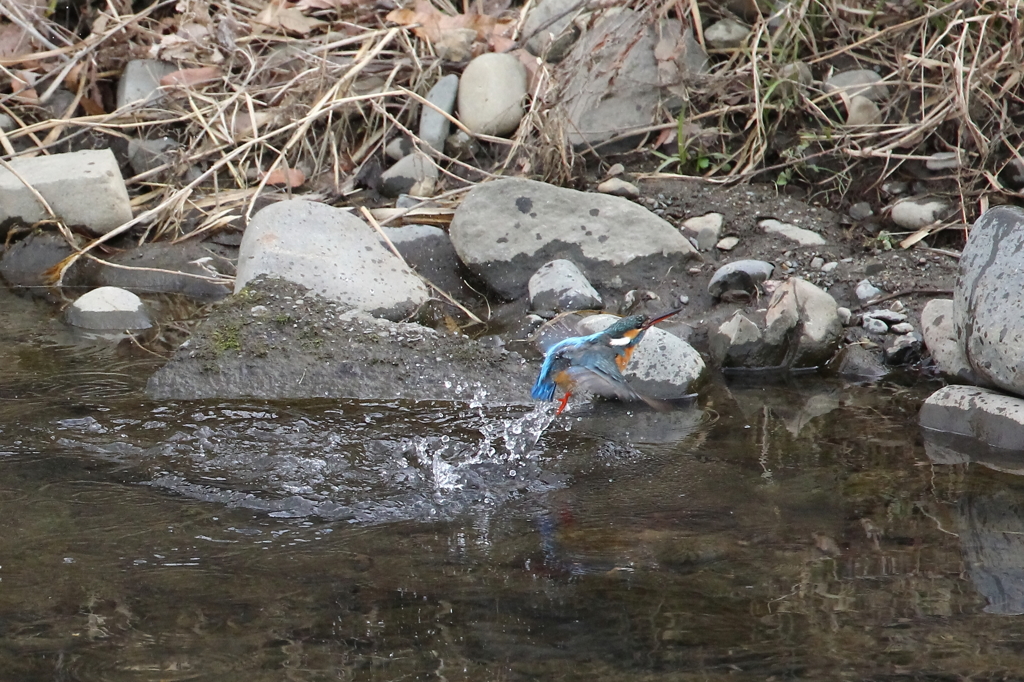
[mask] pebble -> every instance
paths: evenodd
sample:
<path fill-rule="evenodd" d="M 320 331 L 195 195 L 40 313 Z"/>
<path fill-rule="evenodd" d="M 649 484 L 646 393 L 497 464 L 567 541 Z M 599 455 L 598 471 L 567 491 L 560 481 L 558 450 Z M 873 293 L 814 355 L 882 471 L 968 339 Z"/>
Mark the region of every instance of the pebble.
<path fill-rule="evenodd" d="M 899 311 L 883 309 L 877 309 L 863 313 L 865 317 L 871 317 L 882 320 L 889 324 L 895 324 L 907 321 L 907 315 Z"/>
<path fill-rule="evenodd" d="M 825 263 L 824 259 L 820 257 L 813 257 L 810 263 L 810 268 L 817 270 L 821 270 Z"/>
<path fill-rule="evenodd" d="M 737 246 L 739 242 L 739 238 L 733 236 L 722 238 L 716 245 L 716 248 L 723 251 L 730 251 Z"/>
<path fill-rule="evenodd" d="M 907 322 L 901 322 L 891 326 L 890 331 L 897 334 L 907 334 L 914 331 L 913 325 Z"/>
<path fill-rule="evenodd" d="M 403 193 L 416 196 L 430 196 L 434 193 L 438 176 L 438 170 L 433 161 L 423 153 L 417 152 L 399 160 L 390 168 L 381 174 L 381 194 L 390 197 L 397 197 Z"/>
<path fill-rule="evenodd" d="M 145 305 L 137 295 L 127 290 L 118 287 L 104 286 L 92 290 L 84 294 L 67 308 L 67 321 L 74 326 L 88 329 L 111 330 L 127 330 L 146 329 L 152 327 L 153 323 Z"/>
<path fill-rule="evenodd" d="M 685 295 L 681 295 L 679 298 L 679 303 L 682 305 L 686 305 L 690 302 L 689 296 Z"/>
<path fill-rule="evenodd" d="M 962 164 L 959 152 L 954 151 L 948 152 L 938 152 L 931 154 L 926 162 L 926 168 L 929 170 L 942 170 L 959 168 Z"/>
<path fill-rule="evenodd" d="M 837 307 L 837 314 L 841 322 L 844 326 L 848 326 L 850 324 L 852 317 L 852 312 L 849 308 L 843 307 Z"/>
<path fill-rule="evenodd" d="M 839 264 L 837 261 L 832 261 L 823 264 L 820 268 L 821 272 L 826 274 L 831 273 L 835 271 Z"/>
<path fill-rule="evenodd" d="M 899 201 L 893 205 L 890 216 L 893 222 L 899 226 L 911 230 L 915 230 L 938 221 L 948 208 L 947 202 L 941 199 L 922 197 L 913 197 Z"/>
<path fill-rule="evenodd" d="M 848 214 L 852 219 L 859 221 L 866 219 L 875 214 L 869 202 L 863 201 L 862 202 L 858 202 L 850 206 Z"/>
<path fill-rule="evenodd" d="M 881 290 L 876 287 L 869 281 L 865 279 L 859 282 L 856 287 L 855 292 L 858 299 L 862 301 L 866 301 L 884 294 Z"/>
<path fill-rule="evenodd" d="M 625 172 L 625 166 L 621 163 L 614 163 L 607 171 L 605 177 L 610 178 L 615 177 L 621 175 Z"/>
<path fill-rule="evenodd" d="M 708 46 L 714 49 L 729 49 L 739 47 L 750 33 L 750 29 L 739 22 L 729 18 L 725 18 L 710 25 L 704 31 L 705 40 Z"/>
<path fill-rule="evenodd" d="M 848 111 L 846 124 L 849 126 L 860 126 L 873 125 L 881 122 L 882 118 L 880 109 L 875 102 L 868 98 L 863 96 L 858 95 L 851 98 L 847 106 Z"/>
<path fill-rule="evenodd" d="M 859 96 L 874 102 L 884 99 L 888 93 L 888 86 L 882 82 L 882 77 L 877 73 L 869 69 L 858 69 L 834 74 L 823 83 L 825 91 L 831 93 L 842 92 L 852 99 Z"/>
<path fill-rule="evenodd" d="M 419 135 L 425 144 L 436 150 L 441 151 L 450 131 L 451 121 L 429 105 L 423 105 L 420 113 L 419 128 Z M 454 74 L 450 74 L 440 79 L 431 89 L 425 99 L 449 114 L 453 113 L 459 86 L 459 77 Z"/>
<path fill-rule="evenodd" d="M 862 317 L 861 326 L 870 333 L 883 334 L 887 332 L 889 328 L 887 324 L 883 320 L 872 317 Z"/>
<path fill-rule="evenodd" d="M 721 213 L 709 213 L 705 215 L 689 218 L 682 223 L 683 230 L 696 238 L 699 250 L 710 250 L 718 241 L 725 220 Z"/>
<path fill-rule="evenodd" d="M 473 133 L 492 135 L 508 135 L 516 130 L 524 114 L 523 102 L 527 94 L 527 71 L 518 58 L 508 53 L 485 53 L 473 59 L 464 70 L 458 93 L 459 120 Z"/>
<path fill-rule="evenodd" d="M 765 219 L 758 222 L 759 226 L 763 228 L 766 233 L 773 234 L 778 234 L 786 238 L 796 242 L 802 246 L 815 246 L 827 244 L 825 239 L 815 232 L 773 219 Z"/>
<path fill-rule="evenodd" d="M 597 191 L 606 194 L 632 199 L 638 198 L 641 195 L 639 189 L 631 183 L 618 177 L 612 177 L 600 183 L 597 187 Z"/>

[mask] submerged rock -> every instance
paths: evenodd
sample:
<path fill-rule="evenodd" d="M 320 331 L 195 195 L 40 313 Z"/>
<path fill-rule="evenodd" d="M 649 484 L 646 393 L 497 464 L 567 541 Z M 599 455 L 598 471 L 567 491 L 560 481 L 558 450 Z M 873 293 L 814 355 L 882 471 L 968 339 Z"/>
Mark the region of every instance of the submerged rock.
<path fill-rule="evenodd" d="M 499 403 L 528 403 L 534 370 L 517 355 L 495 348 L 487 348 L 463 336 L 444 335 L 421 325 L 380 320 L 285 280 L 260 278 L 215 309 L 169 362 L 148 380 L 146 393 L 155 399 L 258 398 L 262 399 L 349 398 L 368 400 L 469 400 L 475 397 Z"/>

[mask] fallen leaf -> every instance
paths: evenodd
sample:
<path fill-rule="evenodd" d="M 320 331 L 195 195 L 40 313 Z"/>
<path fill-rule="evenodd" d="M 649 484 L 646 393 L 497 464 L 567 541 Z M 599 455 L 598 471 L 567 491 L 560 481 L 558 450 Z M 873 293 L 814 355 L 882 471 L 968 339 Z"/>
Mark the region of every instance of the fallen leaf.
<path fill-rule="evenodd" d="M 287 0 L 273 0 L 252 20 L 257 23 L 275 29 L 279 29 L 292 34 L 303 36 L 307 35 L 320 26 L 328 23 L 305 15 L 297 7 L 287 7 Z"/>
<path fill-rule="evenodd" d="M 476 31 L 478 39 L 485 40 L 495 27 L 497 19 L 487 15 L 472 13 L 452 15 L 443 14 L 427 0 L 416 0 L 413 10 L 406 8 L 393 10 L 386 16 L 386 20 L 405 26 L 415 26 L 412 30 L 415 35 L 431 42 L 439 41 L 445 32 L 463 29 L 472 29 Z"/>
<path fill-rule="evenodd" d="M 31 52 L 32 48 L 28 37 L 20 27 L 14 24 L 7 24 L 0 27 L 0 59 L 11 59 L 23 56 Z"/>
<path fill-rule="evenodd" d="M 219 67 L 209 66 L 177 70 L 160 79 L 161 86 L 191 86 L 216 80 L 221 78 L 222 74 Z"/>
<path fill-rule="evenodd" d="M 279 168 L 271 172 L 265 176 L 266 184 L 274 186 L 296 188 L 301 186 L 305 182 L 306 178 L 304 172 L 297 168 L 289 168 L 285 169 Z"/>

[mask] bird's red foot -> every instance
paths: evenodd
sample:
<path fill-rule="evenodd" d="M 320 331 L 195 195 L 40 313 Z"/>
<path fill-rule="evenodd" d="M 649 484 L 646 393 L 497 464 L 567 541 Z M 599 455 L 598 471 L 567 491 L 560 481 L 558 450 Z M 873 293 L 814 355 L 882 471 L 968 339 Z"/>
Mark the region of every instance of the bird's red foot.
<path fill-rule="evenodd" d="M 560 399 L 559 405 L 556 411 L 556 416 L 562 413 L 566 407 L 571 395 L 571 392 L 567 392 L 561 400 Z"/>

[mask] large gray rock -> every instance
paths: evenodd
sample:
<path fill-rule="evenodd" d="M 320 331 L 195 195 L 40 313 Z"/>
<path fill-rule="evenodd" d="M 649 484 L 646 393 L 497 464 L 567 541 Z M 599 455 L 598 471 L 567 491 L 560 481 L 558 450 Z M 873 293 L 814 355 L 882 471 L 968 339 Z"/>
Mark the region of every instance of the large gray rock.
<path fill-rule="evenodd" d="M 298 399 L 303 398 L 347 398 L 369 400 L 448 400 L 527 404 L 536 369 L 516 354 L 484 346 L 464 336 L 443 334 L 421 325 L 377 319 L 290 282 L 260 278 L 251 282 L 244 292 L 217 306 L 174 357 L 148 380 L 146 393 L 157 400 L 188 400 L 218 398 Z"/>
<path fill-rule="evenodd" d="M 600 296 L 577 266 L 569 260 L 559 259 L 543 265 L 529 280 L 528 287 L 531 306 L 534 310 L 540 310 L 561 312 L 602 308 L 603 303 Z"/>
<path fill-rule="evenodd" d="M 956 335 L 971 365 L 980 376 L 994 385 L 1016 394 L 1024 394 L 1024 209 L 1010 206 L 999 206 L 984 213 L 973 225 L 961 257 L 959 274 L 954 290 L 953 318 Z"/>
<path fill-rule="evenodd" d="M 843 329 L 837 311 L 837 303 L 831 295 L 806 280 L 794 277 L 776 289 L 769 303 L 766 318 L 765 340 L 769 345 L 786 347 L 788 363 L 790 367 L 808 367 L 820 365 L 829 359 L 837 348 Z"/>
<path fill-rule="evenodd" d="M 80 225 L 96 233 L 110 232 L 132 218 L 129 196 L 113 152 L 108 148 L 11 160 L 10 165 L 21 177 L 4 168 L 0 168 L 0 223 L 12 219 L 27 223 L 34 223 L 50 218 L 34 194 L 24 183 L 29 184 L 44 198 L 56 215 L 70 225 Z"/>
<path fill-rule="evenodd" d="M 532 6 L 523 24 L 522 34 L 526 39 L 525 47 L 533 55 L 545 58 L 547 62 L 556 63 L 561 61 L 578 37 L 579 32 L 573 24 L 573 19 L 585 9 L 579 0 L 544 0 Z"/>
<path fill-rule="evenodd" d="M 685 30 L 677 20 L 666 20 L 651 24 L 649 13 L 623 8 L 605 12 L 576 44 L 561 65 L 563 86 L 558 101 L 565 120 L 565 135 L 570 144 L 580 147 L 599 145 L 633 128 L 639 129 L 653 124 L 665 100 L 677 95 L 687 79 L 706 70 L 707 55 L 689 30 Z"/>
<path fill-rule="evenodd" d="M 653 326 L 648 330 L 633 354 L 623 374 L 628 383 L 639 393 L 648 397 L 668 400 L 681 398 L 691 393 L 705 371 L 705 364 L 699 353 L 679 337 Z M 621 318 L 613 315 L 603 314 L 586 317 L 576 325 L 582 334 L 591 334 L 603 331 Z"/>
<path fill-rule="evenodd" d="M 657 285 L 670 269 L 679 270 L 685 261 L 700 257 L 689 241 L 669 223 L 640 206 L 619 197 L 574 191 L 526 179 L 506 179 L 479 185 L 470 192 L 456 211 L 449 230 L 450 237 L 464 264 L 500 295 L 512 299 L 526 294 L 529 277 L 546 262 L 560 258 L 570 259 L 586 270 L 592 284 L 598 289 L 628 280 L 632 287 Z"/>
<path fill-rule="evenodd" d="M 952 385 L 938 390 L 925 401 L 919 416 L 919 422 L 922 427 L 936 432 L 975 439 L 995 448 L 1021 451 L 1024 447 L 1024 400 L 1018 397 L 1005 395 L 986 388 Z"/>
<path fill-rule="evenodd" d="M 383 230 L 410 267 L 443 291 L 459 300 L 465 300 L 475 296 L 471 289 L 464 283 L 458 256 L 447 233 L 435 226 L 412 224 L 395 227 L 384 227 Z"/>
<path fill-rule="evenodd" d="M 373 229 L 348 212 L 319 203 L 296 199 L 272 204 L 257 213 L 245 231 L 240 248 L 234 293 L 240 292 L 249 281 L 260 275 L 278 277 L 307 287 L 319 294 L 381 317 L 400 319 L 411 314 L 429 298 L 427 286 L 393 254 L 382 245 Z"/>

